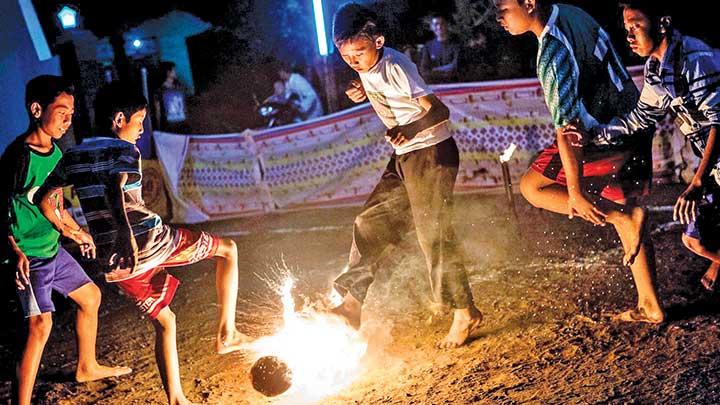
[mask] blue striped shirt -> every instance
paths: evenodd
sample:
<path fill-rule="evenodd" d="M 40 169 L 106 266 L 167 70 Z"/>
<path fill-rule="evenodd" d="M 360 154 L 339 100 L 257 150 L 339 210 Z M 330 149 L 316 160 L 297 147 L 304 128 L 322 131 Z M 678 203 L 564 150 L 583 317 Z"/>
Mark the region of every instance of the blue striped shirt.
<path fill-rule="evenodd" d="M 644 85 L 639 102 L 629 114 L 615 118 L 607 124 L 597 128 L 598 135 L 595 139 L 595 144 L 621 144 L 624 136 L 655 124 L 664 118 L 667 113 L 672 114 L 679 129 L 690 141 L 696 154 L 701 157 L 706 146 L 709 130 L 712 126 L 720 126 L 720 50 L 714 49 L 698 39 L 674 32 L 662 61 L 652 57 L 647 60 L 644 70 Z M 719 162 L 711 162 L 718 166 Z"/>
<path fill-rule="evenodd" d="M 86 139 L 80 144 L 68 150 L 47 179 L 46 187 L 60 187 L 72 185 L 77 194 L 91 234 L 97 246 L 98 258 L 104 265 L 116 251 L 115 247 L 119 226 L 123 226 L 125 218 L 116 218 L 113 210 L 112 203 L 108 197 L 110 189 L 118 186 L 117 175 L 128 174 L 128 180 L 122 189 L 126 215 L 138 248 L 138 261 L 136 271 L 133 276 L 156 267 L 167 259 L 175 248 L 174 231 L 164 224 L 159 216 L 147 208 L 142 197 L 142 185 L 141 154 L 135 145 L 116 138 L 96 137 Z M 131 275 L 126 273 L 110 273 L 105 276 L 110 281 L 118 281 Z"/>

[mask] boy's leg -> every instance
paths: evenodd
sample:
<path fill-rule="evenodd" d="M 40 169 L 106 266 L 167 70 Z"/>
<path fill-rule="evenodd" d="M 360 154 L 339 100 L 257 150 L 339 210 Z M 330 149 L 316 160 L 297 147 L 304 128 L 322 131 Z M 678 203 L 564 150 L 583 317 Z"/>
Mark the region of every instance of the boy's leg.
<path fill-rule="evenodd" d="M 682 234 L 682 242 L 688 249 L 694 253 L 711 261 L 712 262 L 701 280 L 704 287 L 709 290 L 713 290 L 716 279 L 717 279 L 718 269 L 720 269 L 720 251 L 714 251 L 709 249 L 702 243 L 701 239 L 691 236 L 686 233 Z"/>
<path fill-rule="evenodd" d="M 70 298 L 78 304 L 76 323 L 77 346 L 79 359 L 76 374 L 76 381 L 81 382 L 91 381 L 130 373 L 132 369 L 125 367 L 109 367 L 98 364 L 96 357 L 96 344 L 98 321 L 98 310 L 101 299 L 101 294 L 99 289 L 91 280 L 77 262 L 64 248 L 60 247 L 54 260 L 55 270 L 54 279 L 52 285 L 53 289 Z"/>
<path fill-rule="evenodd" d="M 449 303 L 454 311 L 453 323 L 448 333 L 439 343 L 440 347 L 456 347 L 462 345 L 482 321 L 482 315 L 474 304 L 465 268 L 463 262 L 464 258 L 455 235 L 452 223 L 453 197 L 453 190 L 458 170 L 459 156 L 455 141 L 451 138 L 433 146 L 412 152 L 399 158 L 405 181 L 419 243 L 424 253 L 428 267 L 433 299 L 436 303 Z"/>
<path fill-rule="evenodd" d="M 375 264 L 387 251 L 400 242 L 411 226 L 410 205 L 405 187 L 397 171 L 395 157 L 393 156 L 381 178 L 363 206 L 361 213 L 356 216 L 353 226 L 353 238 L 349 255 L 348 264 L 341 274 L 334 280 L 334 288 L 343 298 L 343 303 L 331 311 L 346 319 L 351 326 L 358 329 L 361 322 L 361 308 L 370 286 L 374 280 Z"/>
<path fill-rule="evenodd" d="M 176 317 L 169 307 L 164 307 L 152 322 L 155 329 L 156 338 L 155 341 L 155 349 L 156 361 L 161 379 L 170 405 L 190 403 L 185 396 L 181 384 L 176 338 Z"/>
<path fill-rule="evenodd" d="M 93 283 L 88 283 L 67 295 L 78 304 L 76 323 L 77 346 L 79 359 L 75 377 L 78 382 L 84 382 L 93 381 L 106 378 L 124 375 L 133 371 L 130 368 L 121 366 L 111 367 L 101 365 L 97 362 L 96 353 L 96 343 L 98 323 L 98 311 L 101 299 L 101 294 L 99 288 Z"/>
<path fill-rule="evenodd" d="M 215 256 L 216 260 L 216 287 L 220 316 L 216 341 L 216 349 L 219 354 L 229 353 L 243 348 L 243 345 L 251 340 L 249 337 L 239 332 L 236 327 L 235 320 L 238 285 L 238 255 L 236 243 L 230 239 L 220 239 Z"/>
<path fill-rule="evenodd" d="M 715 291 L 715 285 L 717 278 L 718 274 L 718 270 L 720 270 L 720 262 L 713 261 L 708 268 L 701 279 L 701 283 L 706 290 L 711 291 Z"/>
<path fill-rule="evenodd" d="M 620 238 L 627 257 L 629 252 L 635 251 L 636 253 L 629 262 L 632 274 L 638 295 L 638 300 L 636 308 L 618 314 L 615 318 L 622 321 L 635 322 L 662 323 L 665 318 L 665 314 L 657 296 L 654 248 L 651 239 L 642 237 L 644 224 L 644 219 L 631 218 L 641 215 L 645 216 L 643 208 L 638 207 L 629 207 L 631 214 L 620 211 L 611 211 L 607 218 L 608 222 L 613 224 Z M 634 228 L 637 223 L 641 223 L 639 231 Z"/>
<path fill-rule="evenodd" d="M 16 397 L 20 405 L 29 405 L 31 402 L 33 389 L 45 344 L 49 337 L 52 327 L 52 312 L 48 312 L 33 316 L 28 319 L 28 335 L 21 359 L 16 368 L 17 388 Z"/>
<path fill-rule="evenodd" d="M 720 265 L 720 193 L 713 191 L 706 194 L 703 198 L 705 201 L 701 202 L 696 217 L 692 222 L 688 224 L 686 229 L 682 236 L 682 241 L 685 246 L 694 253 L 711 261 L 712 262 L 701 279 L 701 282 L 704 288 L 710 291 L 714 291 Z"/>

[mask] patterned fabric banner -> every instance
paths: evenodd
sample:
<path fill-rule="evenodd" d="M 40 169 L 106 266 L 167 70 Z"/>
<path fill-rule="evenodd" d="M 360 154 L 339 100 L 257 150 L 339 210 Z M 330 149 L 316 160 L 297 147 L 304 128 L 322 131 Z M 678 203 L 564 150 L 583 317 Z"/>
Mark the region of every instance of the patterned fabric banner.
<path fill-rule="evenodd" d="M 173 222 L 192 223 L 271 211 L 354 204 L 361 204 L 376 184 L 392 152 L 391 146 L 384 140 L 385 128 L 367 103 L 357 107 L 299 124 L 258 131 L 248 130 L 240 134 L 221 135 L 187 136 L 155 132 L 157 151 L 169 185 L 173 202 Z M 474 192 L 500 187 L 503 183 L 499 155 L 513 142 L 518 148 L 509 163 L 512 180 L 516 183 L 539 151 L 552 143 L 555 135 L 539 83 L 534 78 L 507 81 L 455 84 L 434 86 L 435 93 L 451 110 L 451 129 L 460 149 L 461 161 L 456 192 Z M 664 122 L 655 139 L 653 147 L 655 176 L 670 177 L 682 161 L 682 140 L 678 140 L 669 122 Z M 641 70 L 631 70 L 637 85 L 642 83 Z"/>

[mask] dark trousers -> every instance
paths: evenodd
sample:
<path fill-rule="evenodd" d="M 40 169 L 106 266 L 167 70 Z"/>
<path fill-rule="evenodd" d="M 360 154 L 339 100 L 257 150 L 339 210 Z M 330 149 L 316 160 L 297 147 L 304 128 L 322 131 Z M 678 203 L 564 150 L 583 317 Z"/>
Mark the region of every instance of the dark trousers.
<path fill-rule="evenodd" d="M 398 156 L 393 154 L 380 180 L 366 202 L 360 214 L 354 219 L 353 238 L 347 269 L 335 279 L 335 287 L 343 296 L 348 293 L 361 302 L 365 299 L 368 290 L 373 281 L 377 261 L 388 246 L 398 244 L 402 238 L 414 225 L 420 246 L 426 259 L 433 300 L 437 303 L 444 303 L 456 309 L 468 308 L 472 303 L 472 297 L 463 263 L 463 257 L 452 227 L 453 190 L 459 167 L 459 153 L 454 139 L 450 138 L 438 144 Z"/>

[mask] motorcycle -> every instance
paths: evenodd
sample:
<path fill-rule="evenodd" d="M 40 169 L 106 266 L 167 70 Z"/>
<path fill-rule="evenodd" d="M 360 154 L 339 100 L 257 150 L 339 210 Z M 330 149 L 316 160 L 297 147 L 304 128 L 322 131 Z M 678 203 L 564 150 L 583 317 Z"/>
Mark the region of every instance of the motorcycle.
<path fill-rule="evenodd" d="M 296 104 L 296 98 L 294 94 L 289 100 L 283 101 L 268 99 L 261 103 L 256 100 L 256 112 L 263 121 L 263 127 L 270 128 L 285 125 L 302 121 L 300 112 Z"/>

